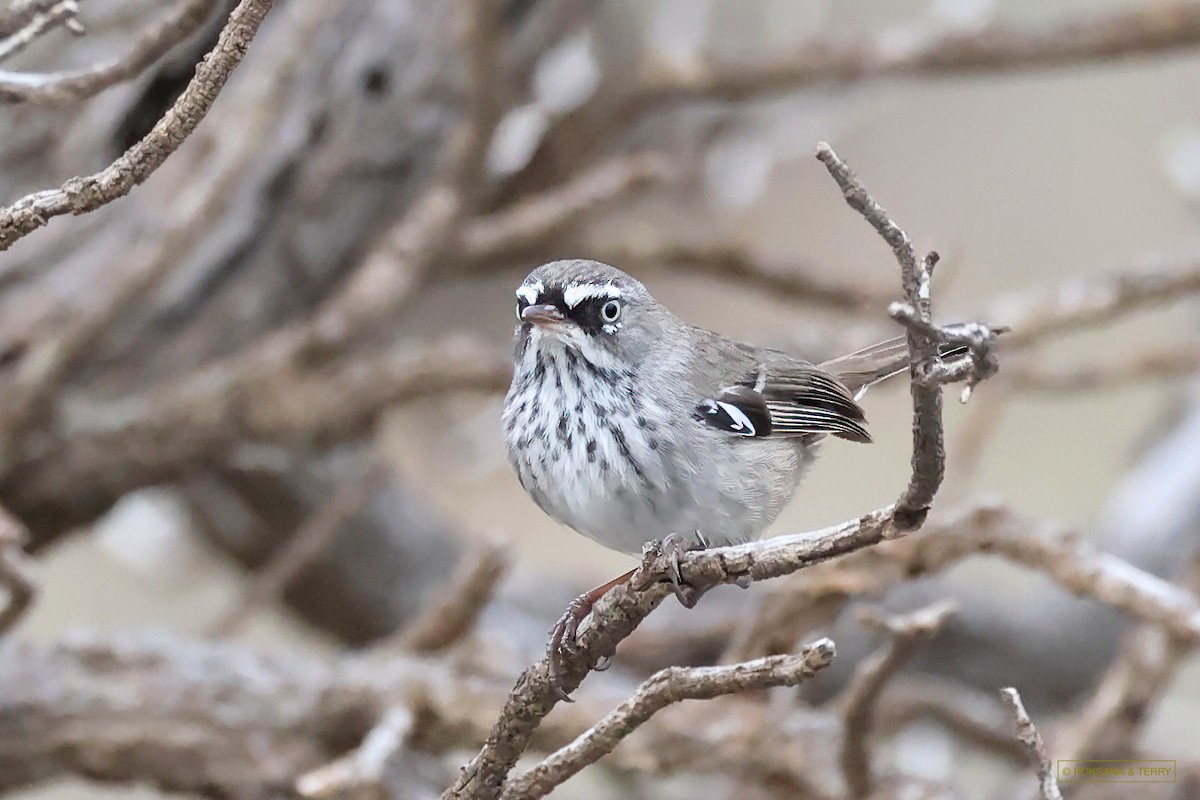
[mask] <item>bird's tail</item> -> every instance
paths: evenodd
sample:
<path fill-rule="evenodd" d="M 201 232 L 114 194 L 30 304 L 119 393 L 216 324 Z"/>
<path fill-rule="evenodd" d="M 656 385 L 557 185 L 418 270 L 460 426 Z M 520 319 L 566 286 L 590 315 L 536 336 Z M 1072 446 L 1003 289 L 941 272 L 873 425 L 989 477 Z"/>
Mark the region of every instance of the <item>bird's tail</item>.
<path fill-rule="evenodd" d="M 819 365 L 821 369 L 837 377 L 853 394 L 857 401 L 870 386 L 908 370 L 910 362 L 906 336 L 900 336 L 830 360 Z M 969 350 L 964 344 L 941 347 L 939 358 L 952 359 L 966 354 Z"/>

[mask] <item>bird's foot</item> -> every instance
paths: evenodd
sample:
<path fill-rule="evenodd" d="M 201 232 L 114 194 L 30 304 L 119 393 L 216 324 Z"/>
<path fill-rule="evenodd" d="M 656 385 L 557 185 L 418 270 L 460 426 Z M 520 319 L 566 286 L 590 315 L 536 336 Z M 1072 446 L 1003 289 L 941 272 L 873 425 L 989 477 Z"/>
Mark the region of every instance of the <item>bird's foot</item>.
<path fill-rule="evenodd" d="M 551 672 L 559 698 L 567 702 L 573 702 L 560 683 L 567 671 L 567 661 L 578 656 L 580 651 L 577 638 L 580 625 L 592 611 L 596 602 L 611 589 L 629 580 L 635 571 L 631 571 L 617 578 L 575 598 L 550 631 L 547 652 Z M 603 654 L 590 668 L 596 671 L 603 671 L 611 665 L 611 657 Z"/>
<path fill-rule="evenodd" d="M 673 590 L 680 603 L 686 608 L 693 608 L 703 594 L 701 590 L 685 581 L 680 568 L 680 558 L 690 550 L 708 548 L 708 543 L 698 532 L 695 544 L 683 535 L 676 533 L 666 535 L 659 545 L 660 552 L 668 558 L 670 567 L 668 575 Z"/>

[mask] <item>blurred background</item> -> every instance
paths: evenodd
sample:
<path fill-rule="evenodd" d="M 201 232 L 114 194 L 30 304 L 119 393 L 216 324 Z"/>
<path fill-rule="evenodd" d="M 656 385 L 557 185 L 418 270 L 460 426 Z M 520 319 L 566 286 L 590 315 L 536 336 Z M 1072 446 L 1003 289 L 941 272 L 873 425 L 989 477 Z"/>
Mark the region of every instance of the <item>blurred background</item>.
<path fill-rule="evenodd" d="M 1146 295 L 1071 331 L 1001 350 L 1002 372 L 965 406 L 947 392 L 948 477 L 936 512 L 989 498 L 1082 535 L 1140 568 L 1177 581 L 1194 554 L 1200 509 L 1200 434 L 1192 373 L 1200 367 L 1193 302 L 1200 264 L 1200 7 L 1190 3 L 1083 0 L 827 0 L 512 0 L 487 14 L 492 71 L 474 75 L 457 3 L 279 1 L 205 120 L 142 187 L 86 215 L 54 219 L 0 255 L 0 393 L 4 398 L 0 502 L 26 528 L 37 598 L 8 638 L 47 648 L 73 635 L 147 629 L 330 657 L 376 644 L 415 619 L 480 542 L 501 543 L 510 565 L 474 635 L 506 651 L 495 667 L 509 680 L 541 651 L 545 631 L 573 595 L 633 567 L 633 561 L 555 524 L 532 504 L 508 468 L 498 421 L 508 369 L 514 290 L 534 265 L 567 255 L 608 260 L 632 273 L 681 318 L 735 338 L 820 360 L 896 334 L 885 307 L 900 294 L 896 261 L 812 156 L 817 141 L 828 140 L 919 247 L 942 254 L 933 288 L 937 318 L 1011 324 L 1037 319 L 1040 300 L 1065 308 L 1119 294 L 1120 276 L 1150 276 Z M 1119 649 L 1125 618 L 999 559 L 972 559 L 936 577 L 868 598 L 897 611 L 950 595 L 962 609 L 911 667 L 983 690 L 1014 683 L 1049 727 L 1077 712 Z M 185 37 L 129 79 L 70 99 L 19 98 L 0 113 L 0 183 L 7 202 L 107 166 L 169 110 L 234 5 L 213 1 Z M 902 381 L 867 395 L 872 446 L 832 441 L 773 533 L 813 530 L 887 504 L 908 481 L 911 405 Z M 39 76 L 120 58 L 169 5 L 141 0 L 80 0 L 84 36 L 51 29 L 2 66 Z M 1021 765 L 998 768 L 931 722 L 888 737 L 890 765 L 974 798 L 1007 796 Z M 1138 722 L 1134 753 L 1200 763 L 1200 667 L 1181 656 Z M 594 679 L 618 686 L 639 668 L 718 658 L 720 625 L 751 616 L 769 587 L 717 591 L 691 613 L 664 604 L 656 630 L 701 630 L 703 642 Z M 690 784 L 687 771 L 643 783 L 597 770 L 568 783 L 555 797 L 651 796 L 680 787 L 696 796 L 729 796 L 729 786 Z M 834 695 L 876 641 L 842 608 L 801 638 L 832 631 L 840 659 L 813 691 L 814 701 Z M 468 176 L 450 230 L 413 236 L 413 219 L 446 176 Z M 74 775 L 14 791 L 19 798 L 128 797 L 130 785 Z M 453 163 L 453 137 L 463 128 L 482 132 L 470 170 Z M 280 556 L 306 530 L 309 546 Z"/>

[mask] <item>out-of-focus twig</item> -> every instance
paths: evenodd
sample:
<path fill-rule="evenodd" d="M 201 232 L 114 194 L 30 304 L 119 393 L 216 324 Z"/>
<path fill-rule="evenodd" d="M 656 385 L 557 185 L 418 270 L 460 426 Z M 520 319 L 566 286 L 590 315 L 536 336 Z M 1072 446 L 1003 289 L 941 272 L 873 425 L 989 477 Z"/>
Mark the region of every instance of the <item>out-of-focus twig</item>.
<path fill-rule="evenodd" d="M 6 250 L 21 238 L 47 224 L 55 216 L 86 213 L 125 195 L 145 180 L 181 145 L 205 116 L 233 71 L 240 63 L 266 15 L 274 5 L 274 0 L 240 0 L 221 32 L 216 46 L 198 67 L 195 75 L 170 109 L 147 135 L 104 170 L 88 176 L 72 178 L 58 188 L 33 193 L 0 210 L 0 251 Z M 210 7 L 212 0 L 189 0 L 190 5 Z"/>
<path fill-rule="evenodd" d="M 643 246 L 623 244 L 600 248 L 597 258 L 620 266 L 627 265 L 637 269 L 666 268 L 709 275 L 734 282 L 739 286 L 763 291 L 773 297 L 814 303 L 825 309 L 876 313 L 887 306 L 895 294 L 879 286 L 865 286 L 858 282 L 840 282 L 826 276 L 816 265 L 790 265 L 774 264 L 743 249 L 723 244 L 713 245 L 694 245 L 673 243 L 661 246 Z"/>
<path fill-rule="evenodd" d="M 6 602 L 0 613 L 0 636 L 7 632 L 23 615 L 35 597 L 36 589 L 22 546 L 26 537 L 23 525 L 4 508 L 0 506 L 0 585 L 6 593 Z"/>
<path fill-rule="evenodd" d="M 1086 365 L 1050 367 L 1039 363 L 1030 363 L 1017 366 L 1005 379 L 1018 389 L 1028 391 L 1062 393 L 1090 391 L 1136 385 L 1152 381 L 1176 379 L 1193 375 L 1200 371 L 1200 343 L 1186 342 L 1166 345 L 1125 356 L 1110 355 L 1102 361 Z"/>
<path fill-rule="evenodd" d="M 1025 709 L 1017 689 L 1010 687 L 1001 690 L 1001 696 L 1010 707 L 1017 729 L 1017 737 L 1026 749 L 1030 760 L 1037 772 L 1043 800 L 1063 800 L 1058 786 L 1054 766 L 1045 748 L 1043 740 Z"/>
<path fill-rule="evenodd" d="M 508 570 L 510 564 L 506 548 L 495 542 L 485 541 L 475 546 L 464 555 L 455 571 L 450 577 L 444 590 L 406 627 L 380 644 L 381 649 L 393 646 L 415 652 L 436 652 L 458 641 L 471 627 L 493 597 L 497 586 Z"/>
<path fill-rule="evenodd" d="M 910 613 L 891 617 L 864 609 L 863 619 L 870 625 L 885 630 L 890 638 L 885 645 L 859 664 L 838 701 L 843 713 L 844 725 L 838 763 L 852 798 L 865 798 L 873 792 L 874 782 L 870 743 L 877 702 L 882 691 L 926 639 L 937 632 L 957 608 L 953 601 L 943 601 Z"/>
<path fill-rule="evenodd" d="M 1014 740 L 1009 729 L 1010 718 L 996 696 L 942 677 L 934 677 L 926 674 L 897 675 L 876 705 L 876 728 L 884 735 L 892 734 L 918 720 L 930 720 L 943 726 L 961 740 L 982 750 L 1018 764 L 1025 763 L 1026 754 L 1022 745 Z"/>
<path fill-rule="evenodd" d="M 1052 337 L 1102 324 L 1152 305 L 1182 300 L 1200 291 L 1200 252 L 1185 251 L 1177 254 L 1149 259 L 1128 269 L 1102 276 L 1088 276 L 1070 280 L 1050 289 L 1004 297 L 990 304 L 988 318 L 1011 327 L 1012 331 L 1004 337 L 1004 348 L 1014 350 L 1030 346 Z"/>
<path fill-rule="evenodd" d="M 389 796 L 382 785 L 389 760 L 404 746 L 414 724 L 414 714 L 408 707 L 398 706 L 388 711 L 379 722 L 367 735 L 360 746 L 342 758 L 302 775 L 295 783 L 296 792 L 304 797 L 317 798 L 350 796 L 379 797 Z"/>
<path fill-rule="evenodd" d="M 1054 740 L 1061 760 L 1073 761 L 1128 757 L 1153 705 L 1164 693 L 1189 654 L 1193 652 L 1195 644 L 1154 625 L 1141 625 L 1126 634 L 1116 655 L 1090 697 L 1071 721 Z M 1200 584 L 1200 564 L 1193 562 L 1184 586 L 1194 592 Z"/>
<path fill-rule="evenodd" d="M 666 159 L 656 152 L 613 157 L 579 173 L 566 183 L 525 198 L 502 210 L 466 221 L 460 234 L 458 246 L 462 257 L 474 260 L 491 259 L 505 252 L 533 245 L 578 220 L 587 212 L 627 197 L 634 191 L 668 178 L 671 174 Z"/>
<path fill-rule="evenodd" d="M 182 0 L 176 8 L 141 32 L 131 49 L 122 55 L 83 69 L 48 73 L 29 73 L 0 71 L 0 103 L 32 102 L 47 105 L 61 104 L 88 98 L 109 87 L 136 77 L 173 47 L 186 39 L 200 28 L 216 7 L 218 0 Z M 235 62 L 226 69 L 226 74 L 235 66 Z M 209 97 L 209 104 L 215 95 L 214 90 Z"/>
<path fill-rule="evenodd" d="M 259 571 L 253 575 L 239 597 L 223 617 L 213 626 L 212 635 L 222 637 L 232 636 L 260 610 L 278 596 L 296 576 L 324 550 L 345 527 L 348 520 L 366 504 L 387 475 L 387 470 L 378 462 L 372 462 L 362 473 L 339 486 L 328 500 L 300 526 Z"/>
<path fill-rule="evenodd" d="M 668 705 L 690 699 L 709 699 L 727 694 L 799 684 L 832 663 L 835 651 L 833 641 L 822 639 L 805 648 L 800 654 L 768 657 L 736 665 L 709 667 L 673 667 L 662 670 L 645 681 L 632 696 L 571 743 L 549 756 L 536 766 L 510 780 L 501 796 L 505 800 L 531 799 L 543 797 L 565 780 L 610 752 L 627 736 Z"/>
<path fill-rule="evenodd" d="M 21 52 L 36 39 L 57 27 L 62 26 L 76 35 L 80 35 L 85 31 L 77 18 L 79 10 L 77 0 L 60 0 L 45 10 L 36 13 L 24 27 L 0 40 L 0 63 Z"/>
<path fill-rule="evenodd" d="M 874 78 L 905 76 L 935 77 L 1049 68 L 1117 58 L 1152 55 L 1200 46 L 1200 6 L 1184 0 L 1131 10 L 1085 16 L 1033 29 L 1015 29 L 994 25 L 977 30 L 931 38 L 911 34 L 906 38 L 894 36 L 844 44 L 809 42 L 789 56 L 757 64 L 741 65 L 653 63 L 634 99 L 640 108 L 668 100 L 717 99 L 732 101 L 774 91 L 789 91 L 820 83 L 842 83 Z"/>

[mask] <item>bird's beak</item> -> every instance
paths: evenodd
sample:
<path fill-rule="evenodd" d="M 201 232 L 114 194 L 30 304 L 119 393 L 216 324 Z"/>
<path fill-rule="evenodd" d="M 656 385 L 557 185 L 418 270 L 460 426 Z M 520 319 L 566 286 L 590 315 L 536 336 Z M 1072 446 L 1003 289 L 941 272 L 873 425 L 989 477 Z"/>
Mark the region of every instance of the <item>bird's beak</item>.
<path fill-rule="evenodd" d="M 553 305 L 547 304 L 539 304 L 525 307 L 522 311 L 521 316 L 522 320 L 540 325 L 548 325 L 560 323 L 564 321 L 565 317 L 561 311 Z"/>

